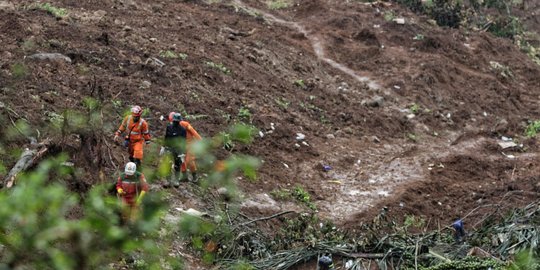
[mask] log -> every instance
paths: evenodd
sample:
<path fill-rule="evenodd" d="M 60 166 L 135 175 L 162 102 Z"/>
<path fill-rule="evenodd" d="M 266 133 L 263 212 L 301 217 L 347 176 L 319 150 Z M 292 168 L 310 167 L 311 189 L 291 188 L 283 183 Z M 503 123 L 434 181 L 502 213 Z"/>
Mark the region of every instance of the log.
<path fill-rule="evenodd" d="M 22 171 L 23 171 L 29 168 L 34 162 L 35 161 L 34 156 L 36 155 L 37 151 L 26 148 L 17 162 L 14 167 L 10 170 L 9 174 L 5 177 L 4 182 L 3 182 L 5 187 L 10 188 L 12 187 L 18 174 Z"/>
<path fill-rule="evenodd" d="M 16 180 L 17 175 L 21 172 L 26 170 L 32 166 L 40 160 L 43 156 L 47 154 L 49 149 L 50 139 L 47 139 L 40 143 L 32 143 L 31 145 L 32 149 L 26 147 L 25 150 L 21 155 L 21 156 L 9 173 L 4 179 L 3 186 L 7 188 L 11 188 L 14 184 Z"/>

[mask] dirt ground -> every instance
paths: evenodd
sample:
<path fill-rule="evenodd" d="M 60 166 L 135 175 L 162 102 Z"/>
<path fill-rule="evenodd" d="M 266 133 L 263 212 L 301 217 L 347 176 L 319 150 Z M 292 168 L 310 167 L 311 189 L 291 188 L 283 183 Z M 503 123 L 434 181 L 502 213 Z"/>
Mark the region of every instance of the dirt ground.
<path fill-rule="evenodd" d="M 481 33 L 435 27 L 428 20 L 389 2 L 364 3 L 360 1 L 298 0 L 289 8 L 273 10 L 260 0 L 208 1 L 171 1 L 103 0 L 89 1 L 55 0 L 50 4 L 67 9 L 68 17 L 58 19 L 44 11 L 31 8 L 32 1 L 0 1 L 0 90 L 1 102 L 37 126 L 68 108 L 81 108 L 82 97 L 89 96 L 119 104 L 118 113 L 135 103 L 151 110 L 149 121 L 153 136 L 163 136 L 163 124 L 157 119 L 160 115 L 185 108 L 186 113 L 199 117 L 191 122 L 203 137 L 214 136 L 231 124 L 243 107 L 249 109 L 253 123 L 265 136 L 257 137 L 251 146 L 238 146 L 233 152 L 254 155 L 264 160 L 257 181 L 240 180 L 239 184 L 246 195 L 242 208 L 248 213 L 261 216 L 300 207 L 271 198 L 270 192 L 299 185 L 309 191 L 321 217 L 329 218 L 345 228 L 356 230 L 361 222 L 371 219 L 385 207 L 391 217 L 401 221 L 407 215 L 422 216 L 433 227 L 450 224 L 456 217 L 465 217 L 465 226 L 473 227 L 493 208 L 504 210 L 522 206 L 538 198 L 540 171 L 537 140 L 523 137 L 527 121 L 540 118 L 540 68 L 508 40 Z M 101 164 L 107 174 L 111 174 L 126 161 L 122 149 L 112 143 L 112 135 L 120 120 L 112 117 L 104 125 L 103 139 L 111 148 L 111 158 L 102 156 Z M 62 53 L 73 61 L 40 61 L 24 58 L 35 53 Z M 502 136 L 512 138 L 520 147 L 501 150 Z M 186 59 L 163 57 L 165 51 L 186 54 Z M 405 20 L 404 25 L 385 19 L 386 13 Z M 28 71 L 21 77 L 13 67 L 22 63 Z M 230 71 L 210 67 L 209 63 L 222 64 Z M 88 167 L 84 159 L 73 159 L 80 166 Z M 296 140 L 297 133 L 305 134 L 305 140 Z M 176 204 L 188 204 L 181 196 Z M 165 64 L 160 68 L 152 56 Z"/>

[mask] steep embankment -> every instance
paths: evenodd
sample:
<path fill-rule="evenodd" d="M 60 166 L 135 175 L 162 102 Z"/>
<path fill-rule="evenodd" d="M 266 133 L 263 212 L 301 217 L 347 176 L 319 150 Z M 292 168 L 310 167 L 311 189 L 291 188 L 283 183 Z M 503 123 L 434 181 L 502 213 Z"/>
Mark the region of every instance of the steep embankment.
<path fill-rule="evenodd" d="M 407 214 L 423 215 L 446 222 L 484 203 L 508 200 L 508 204 L 518 206 L 531 198 L 522 195 L 535 190 L 538 171 L 535 140 L 521 140 L 528 151 L 515 153 L 516 159 L 509 159 L 498 150 L 497 140 L 501 135 L 521 137 L 527 119 L 539 119 L 540 69 L 507 40 L 495 38 L 485 33 L 467 33 L 453 29 L 442 29 L 396 5 L 384 2 L 364 3 L 357 1 L 299 1 L 287 8 L 270 11 L 264 1 L 175 1 L 102 0 L 98 1 L 52 1 L 51 5 L 65 8 L 69 14 L 61 20 L 42 10 L 30 8 L 33 1 L 0 1 L 0 40 L 3 46 L 0 62 L 2 102 L 38 128 L 68 108 L 79 109 L 84 96 L 93 96 L 119 114 L 130 105 L 138 104 L 150 110 L 149 122 L 154 136 L 162 136 L 163 125 L 156 118 L 172 110 L 184 111 L 197 118 L 191 122 L 206 138 L 216 134 L 240 117 L 249 120 L 265 134 L 249 146 L 238 146 L 234 151 L 255 155 L 264 160 L 257 183 L 238 181 L 247 194 L 244 209 L 255 214 L 273 213 L 290 206 L 264 195 L 274 190 L 300 185 L 309 191 L 322 216 L 355 226 L 361 218 L 370 218 L 385 204 L 397 217 Z M 68 139 L 63 149 L 73 152 L 89 148 L 74 159 L 78 166 L 111 174 L 126 160 L 122 149 L 112 144 L 111 135 L 119 121 L 118 115 L 107 115 L 103 134 L 88 146 L 77 138 Z M 35 61 L 24 57 L 40 52 L 56 52 L 69 56 L 72 61 Z M 405 25 L 388 20 L 389 15 L 405 18 Z M 296 133 L 306 134 L 305 144 L 296 140 Z M 330 165 L 333 170 L 323 173 L 321 165 Z M 507 194 L 520 189 L 519 198 Z"/>

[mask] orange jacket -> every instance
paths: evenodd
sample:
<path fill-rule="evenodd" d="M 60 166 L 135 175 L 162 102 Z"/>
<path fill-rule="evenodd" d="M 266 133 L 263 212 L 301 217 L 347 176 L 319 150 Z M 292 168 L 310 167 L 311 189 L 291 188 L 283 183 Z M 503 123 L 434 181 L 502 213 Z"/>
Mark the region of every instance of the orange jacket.
<path fill-rule="evenodd" d="M 119 136 L 125 131 L 126 131 L 131 141 L 141 141 L 144 137 L 144 140 L 150 140 L 151 138 L 149 131 L 147 122 L 144 119 L 140 118 L 138 122 L 133 122 L 133 116 L 128 114 L 124 119 L 115 134 Z"/>
<path fill-rule="evenodd" d="M 145 178 L 144 174 L 139 172 L 135 172 L 135 174 L 131 176 L 127 176 L 125 173 L 121 173 L 117 180 L 116 189 L 122 188 L 124 192 L 123 197 L 128 200 L 134 199 L 143 191 L 148 192 L 149 188 Z"/>
<path fill-rule="evenodd" d="M 189 122 L 185 121 L 180 121 L 180 125 L 186 129 L 186 140 L 187 144 L 190 144 L 195 138 L 195 140 L 199 140 L 203 139 L 201 137 L 195 129 L 191 126 Z"/>

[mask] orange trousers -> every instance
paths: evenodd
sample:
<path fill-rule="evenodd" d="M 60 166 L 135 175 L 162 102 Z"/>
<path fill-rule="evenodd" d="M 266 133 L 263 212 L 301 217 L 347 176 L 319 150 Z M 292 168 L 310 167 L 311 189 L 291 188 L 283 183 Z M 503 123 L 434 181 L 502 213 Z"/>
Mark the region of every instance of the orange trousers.
<path fill-rule="evenodd" d="M 192 173 L 197 171 L 196 163 L 195 160 L 195 156 L 193 155 L 188 151 L 186 154 L 184 162 L 182 163 L 181 170 L 182 172 L 186 172 L 188 165 L 189 167 L 189 169 Z"/>
<path fill-rule="evenodd" d="M 144 140 L 139 140 L 135 141 L 131 140 L 128 147 L 129 156 L 142 161 L 143 157 L 143 154 Z"/>

